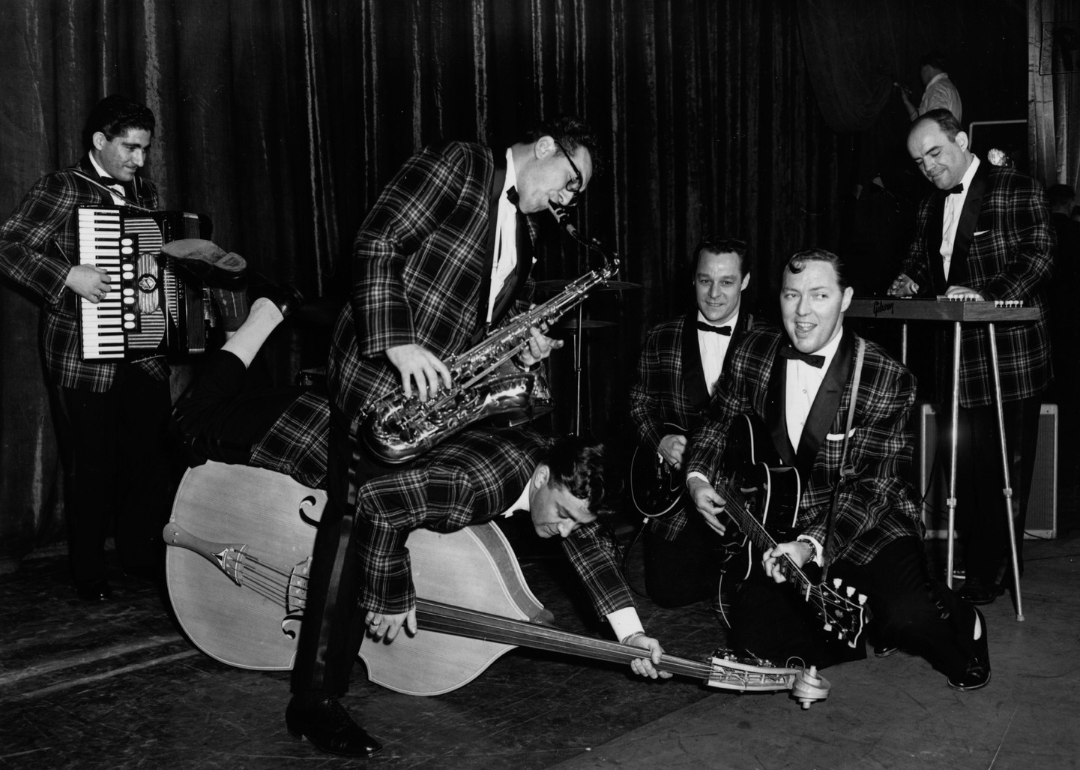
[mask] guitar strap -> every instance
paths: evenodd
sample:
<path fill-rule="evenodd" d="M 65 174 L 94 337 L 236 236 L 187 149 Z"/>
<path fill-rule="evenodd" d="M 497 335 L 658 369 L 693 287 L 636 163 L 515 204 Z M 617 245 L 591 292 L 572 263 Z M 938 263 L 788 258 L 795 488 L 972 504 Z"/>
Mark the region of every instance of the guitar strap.
<path fill-rule="evenodd" d="M 854 475 L 854 469 L 845 467 L 850 437 L 852 433 L 853 423 L 865 352 L 865 341 L 861 338 L 857 338 L 857 355 L 852 387 L 852 393 L 842 447 L 839 477 L 834 488 L 826 525 L 826 533 L 822 557 L 823 566 L 821 582 L 826 583 L 831 560 L 832 550 L 831 546 L 835 524 L 836 511 L 838 506 L 841 488 L 846 480 Z"/>

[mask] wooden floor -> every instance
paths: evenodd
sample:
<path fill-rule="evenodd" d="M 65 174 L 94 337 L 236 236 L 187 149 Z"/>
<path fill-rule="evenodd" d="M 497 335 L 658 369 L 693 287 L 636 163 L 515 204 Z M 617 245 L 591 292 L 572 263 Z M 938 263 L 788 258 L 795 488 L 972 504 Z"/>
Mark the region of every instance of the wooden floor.
<path fill-rule="evenodd" d="M 279 767 L 492 768 L 910 768 L 1074 768 L 1080 761 L 1080 535 L 1076 529 L 1057 540 L 1027 543 L 1023 622 L 1017 622 L 1007 596 L 986 608 L 994 677 L 988 688 L 974 693 L 956 693 L 923 660 L 903 654 L 828 669 L 831 697 L 804 711 L 787 695 L 740 695 L 707 688 L 692 680 L 646 682 L 630 676 L 623 667 L 522 650 L 507 653 L 470 685 L 443 696 L 416 699 L 368 684 L 360 665 L 345 705 L 386 747 L 370 762 L 325 756 L 285 732 L 283 714 L 288 698 L 288 673 L 229 669 L 193 648 L 169 616 L 167 595 L 153 584 L 113 573 L 114 600 L 92 607 L 75 600 L 61 549 L 39 553 L 0 580 L 4 621 L 0 640 L 0 768 L 275 768 Z M 579 604 L 581 592 L 561 560 L 542 550 L 521 554 L 527 580 L 563 627 L 586 635 L 604 633 Z M 643 598 L 639 604 L 647 626 L 673 654 L 702 660 L 722 641 L 723 629 L 707 606 L 662 611 Z"/>

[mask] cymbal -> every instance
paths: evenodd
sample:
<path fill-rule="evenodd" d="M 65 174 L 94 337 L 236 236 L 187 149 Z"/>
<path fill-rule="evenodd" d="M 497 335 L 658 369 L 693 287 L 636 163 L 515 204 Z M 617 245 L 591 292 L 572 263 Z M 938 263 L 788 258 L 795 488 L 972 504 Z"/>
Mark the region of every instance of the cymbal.
<path fill-rule="evenodd" d="M 535 282 L 536 291 L 547 292 L 561 291 L 576 279 L 550 279 Z M 594 291 L 618 291 L 643 288 L 640 284 L 622 281 L 608 281 L 606 284 L 597 286 L 592 289 Z"/>
<path fill-rule="evenodd" d="M 608 321 L 587 319 L 583 319 L 581 323 L 581 329 L 586 330 L 603 328 L 616 326 L 616 323 Z M 564 331 L 572 333 L 578 331 L 578 323 L 576 319 L 571 320 L 553 325 L 549 331 L 555 332 Z"/>

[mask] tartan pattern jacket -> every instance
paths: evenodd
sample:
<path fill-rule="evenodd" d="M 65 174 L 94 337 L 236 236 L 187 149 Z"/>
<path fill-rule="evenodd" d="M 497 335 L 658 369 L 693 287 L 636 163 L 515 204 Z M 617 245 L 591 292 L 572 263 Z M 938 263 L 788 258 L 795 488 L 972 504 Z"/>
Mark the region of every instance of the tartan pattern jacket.
<path fill-rule="evenodd" d="M 359 487 L 357 523 L 353 541 L 363 565 L 363 583 L 360 593 L 360 606 L 377 612 L 402 613 L 414 608 L 416 600 L 406 542 L 410 531 L 422 527 L 445 533 L 497 518 L 518 499 L 553 440 L 524 429 L 479 430 L 471 429 L 434 448 L 406 470 L 368 480 Z M 589 593 L 597 612 L 602 616 L 634 604 L 619 569 L 616 546 L 599 521 L 577 527 L 569 538 L 559 541 Z"/>
<path fill-rule="evenodd" d="M 1052 380 L 1046 294 L 1050 279 L 1055 238 L 1043 191 L 1034 181 L 1006 168 L 993 168 L 984 160 L 976 171 L 957 228 L 949 279 L 945 282 L 940 251 L 945 192 L 936 191 L 923 201 L 917 214 L 916 233 L 905 266 L 905 273 L 920 286 L 920 295 L 935 296 L 943 294 L 948 285 L 967 286 L 980 292 L 988 300 L 1022 300 L 1025 306 L 1039 308 L 1043 313 L 1036 323 L 995 324 L 1003 401 L 1026 399 L 1042 392 Z M 960 404 L 966 408 L 993 404 L 994 388 L 988 330 L 985 325 L 965 325 L 961 345 Z M 939 366 L 938 392 L 947 393 L 951 388 L 951 369 L 946 365 Z M 951 349 L 951 330 L 944 349 Z"/>
<path fill-rule="evenodd" d="M 351 299 L 339 317 L 334 329 L 327 376 L 332 400 L 346 415 L 355 416 L 370 402 L 400 387 L 400 376 L 382 353 L 390 347 L 414 343 L 425 347 L 444 360 L 468 348 L 473 334 L 479 329 L 480 295 L 486 269 L 490 267 L 488 240 L 491 190 L 495 166 L 491 149 L 477 144 L 451 142 L 441 146 L 428 147 L 411 157 L 388 183 L 354 239 Z M 533 281 L 529 277 L 515 309 L 527 307 L 533 294 Z M 538 225 L 527 216 L 530 240 L 535 243 Z"/>
<path fill-rule="evenodd" d="M 698 312 L 696 308 L 682 317 L 662 323 L 649 330 L 638 361 L 637 378 L 630 391 L 630 413 L 640 446 L 657 450 L 666 431 L 663 424 L 668 423 L 681 427 L 689 437 L 706 415 L 710 398 L 700 355 L 696 325 Z M 653 531 L 668 540 L 673 540 L 685 527 L 687 515 L 697 515 L 691 510 L 677 510 L 671 515 L 652 521 Z M 721 379 L 729 372 L 732 353 L 754 325 L 754 317 L 743 309 L 739 315 L 721 371 Z"/>
<path fill-rule="evenodd" d="M 252 449 L 249 464 L 288 475 L 308 487 L 326 489 L 326 484 L 330 417 L 328 400 L 325 392 L 314 389 L 301 393 L 278 418 L 264 436 Z"/>
<path fill-rule="evenodd" d="M 802 481 L 802 495 L 797 524 L 803 533 L 824 544 L 827 516 L 834 486 L 839 482 L 843 439 L 851 397 L 856 335 L 847 330 L 814 403 L 797 450 L 791 446 L 783 413 L 787 361 L 778 358 L 778 350 L 787 337 L 775 328 L 752 331 L 731 359 L 731 370 L 718 391 L 709 418 L 695 435 L 687 471 L 703 473 L 721 493 L 720 474 L 729 428 L 736 417 L 745 413 L 760 418 L 769 430 L 782 464 L 798 467 Z M 867 342 L 847 462 L 855 472 L 840 493 L 833 540 L 833 561 L 840 560 L 864 566 L 888 543 L 905 536 L 922 537 L 923 527 L 913 491 L 903 474 L 914 445 L 906 427 L 915 396 L 915 378 L 875 343 Z M 834 413 L 817 407 L 831 398 L 839 401 Z"/>
<path fill-rule="evenodd" d="M 110 390 L 119 367 L 130 365 L 140 367 L 155 380 L 168 379 L 169 369 L 164 357 L 155 357 L 129 364 L 81 361 L 76 316 L 77 295 L 66 288 L 65 281 L 71 268 L 78 264 L 77 244 L 78 226 L 76 211 L 80 205 L 114 205 L 111 196 L 76 174 L 76 170 L 98 178 L 87 155 L 79 164 L 44 176 L 36 182 L 0 229 L 0 272 L 43 299 L 45 313 L 41 333 L 46 369 L 51 380 L 58 386 L 100 392 Z M 158 209 L 158 198 L 155 184 L 136 176 L 135 201 L 146 208 Z"/>

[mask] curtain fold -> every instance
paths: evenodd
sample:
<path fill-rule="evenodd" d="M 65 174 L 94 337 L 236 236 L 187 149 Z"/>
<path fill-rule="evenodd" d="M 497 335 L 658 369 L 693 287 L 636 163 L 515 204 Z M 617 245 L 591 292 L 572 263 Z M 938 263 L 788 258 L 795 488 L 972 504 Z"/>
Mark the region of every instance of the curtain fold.
<path fill-rule="evenodd" d="M 75 162 L 83 152 L 79 133 L 90 106 L 109 93 L 122 92 L 151 106 L 159 120 L 146 173 L 160 185 L 164 207 L 209 214 L 215 240 L 271 279 L 293 281 L 307 296 L 341 304 L 348 293 L 352 238 L 381 188 L 405 158 L 424 144 L 453 138 L 506 146 L 542 119 L 570 111 L 586 117 L 603 139 L 608 162 L 575 214 L 579 228 L 622 259 L 621 279 L 640 284 L 639 290 L 599 293 L 584 306 L 586 315 L 615 325 L 585 333 L 580 428 L 619 446 L 627 442 L 625 399 L 644 332 L 651 325 L 681 312 L 689 295 L 688 253 L 704 233 L 747 239 L 753 259 L 750 304 L 774 310 L 777 264 L 808 244 L 836 248 L 840 226 L 838 200 L 846 164 L 837 131 L 863 127 L 881 105 L 880 73 L 872 68 L 847 78 L 831 69 L 854 61 L 830 59 L 831 40 L 805 19 L 833 5 L 807 0 L 680 0 L 167 0 L 0 0 L 0 70 L 6 97 L 0 104 L 0 216 L 6 216 L 40 174 Z M 20 553 L 59 532 L 56 450 L 37 340 L 37 300 L 0 280 L 0 555 Z M 271 380 L 290 385 L 298 368 L 324 364 L 330 328 L 292 323 L 273 336 L 266 355 Z M 874 10 L 904 5 L 876 0 L 852 19 L 830 21 L 851 43 L 850 55 L 879 48 L 882 60 L 910 75 L 918 51 L 910 25 L 892 30 L 885 46 L 865 39 Z M 536 278 L 574 278 L 591 265 L 586 251 L 560 238 L 552 220 L 543 218 L 548 237 Z M 553 362 L 556 430 L 569 428 L 577 399 L 573 355 L 564 349 Z M 853 81 L 860 90 L 837 105 L 827 97 Z"/>

